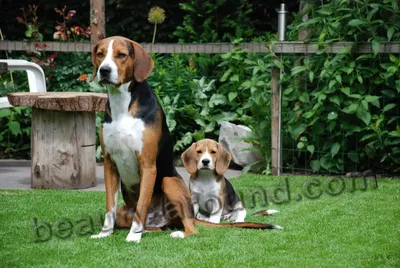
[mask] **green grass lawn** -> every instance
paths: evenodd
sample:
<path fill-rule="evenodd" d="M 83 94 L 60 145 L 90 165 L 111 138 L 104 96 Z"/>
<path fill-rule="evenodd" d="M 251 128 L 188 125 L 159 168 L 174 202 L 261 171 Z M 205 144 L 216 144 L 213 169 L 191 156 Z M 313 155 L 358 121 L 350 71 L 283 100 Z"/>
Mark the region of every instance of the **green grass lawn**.
<path fill-rule="evenodd" d="M 105 192 L 62 191 L 48 190 L 0 190 L 1 213 L 0 218 L 0 253 L 1 267 L 27 267 L 34 266 L 59 267 L 238 267 L 400 267 L 400 180 L 378 179 L 376 190 L 370 183 L 365 191 L 355 189 L 352 193 L 351 178 L 343 181 L 333 181 L 330 186 L 326 184 L 332 178 L 306 177 L 288 177 L 286 186 L 283 178 L 254 175 L 245 175 L 232 181 L 237 191 L 243 194 L 249 214 L 263 208 L 272 208 L 280 210 L 279 214 L 267 217 L 248 217 L 249 221 L 278 224 L 284 227 L 284 230 L 265 230 L 215 229 L 199 228 L 200 234 L 184 239 L 172 239 L 168 236 L 171 231 L 144 234 L 140 244 L 128 243 L 124 240 L 129 230 L 118 230 L 110 237 L 98 240 L 91 240 L 88 225 L 84 226 L 91 218 L 96 233 L 101 229 L 100 216 L 104 214 Z M 46 222 L 54 227 L 52 237 L 49 241 L 35 243 L 32 229 L 34 217 L 40 223 Z M 60 233 L 54 226 L 62 219 L 69 219 L 73 225 L 74 233 L 65 239 L 57 238 Z M 257 194 L 255 207 L 250 192 L 261 193 L 260 189 L 267 189 L 267 201 Z M 336 194 L 344 181 L 346 189 L 333 197 L 329 192 Z M 308 199 L 304 197 L 306 187 L 310 185 Z M 286 190 L 287 184 L 290 189 L 290 201 Z"/>

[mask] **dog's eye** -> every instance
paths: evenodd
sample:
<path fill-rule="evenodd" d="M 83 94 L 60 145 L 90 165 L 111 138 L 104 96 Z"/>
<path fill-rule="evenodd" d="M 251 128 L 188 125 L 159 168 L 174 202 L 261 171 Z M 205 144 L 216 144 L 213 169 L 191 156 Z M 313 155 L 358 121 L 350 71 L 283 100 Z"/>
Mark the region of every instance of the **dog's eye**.
<path fill-rule="evenodd" d="M 104 56 L 104 54 L 100 52 L 101 53 L 97 53 L 97 57 L 99 58 L 103 58 Z"/>
<path fill-rule="evenodd" d="M 120 59 L 122 59 L 126 57 L 127 55 L 123 53 L 120 53 L 116 56 Z"/>
<path fill-rule="evenodd" d="M 211 154 L 216 154 L 217 153 L 214 149 L 213 151 L 212 149 Z"/>
<path fill-rule="evenodd" d="M 197 153 L 200 154 L 203 152 L 201 150 L 197 150 Z"/>

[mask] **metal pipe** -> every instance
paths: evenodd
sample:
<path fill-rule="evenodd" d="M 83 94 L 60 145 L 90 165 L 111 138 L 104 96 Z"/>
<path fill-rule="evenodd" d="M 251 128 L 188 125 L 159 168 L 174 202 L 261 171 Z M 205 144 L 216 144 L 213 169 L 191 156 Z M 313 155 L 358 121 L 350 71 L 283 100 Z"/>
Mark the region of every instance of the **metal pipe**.
<path fill-rule="evenodd" d="M 278 41 L 285 41 L 286 31 L 286 23 L 287 25 L 286 15 L 288 12 L 286 9 L 286 5 L 285 3 L 281 3 L 281 6 L 279 11 L 278 12 Z"/>

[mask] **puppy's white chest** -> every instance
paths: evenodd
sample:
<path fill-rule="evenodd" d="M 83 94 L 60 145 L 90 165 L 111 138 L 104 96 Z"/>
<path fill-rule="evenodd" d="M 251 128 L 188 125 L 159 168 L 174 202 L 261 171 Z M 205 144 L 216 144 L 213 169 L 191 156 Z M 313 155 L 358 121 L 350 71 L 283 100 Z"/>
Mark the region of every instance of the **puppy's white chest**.
<path fill-rule="evenodd" d="M 133 118 L 129 111 L 130 93 L 122 89 L 124 85 L 119 88 L 121 92 L 112 94 L 110 91 L 109 96 L 111 112 L 113 121 L 110 123 L 105 123 L 103 126 L 103 137 L 106 150 L 110 155 L 117 167 L 121 179 L 124 185 L 128 187 L 140 183 L 140 175 L 138 163 L 136 156 L 136 152 L 141 153 L 143 145 L 142 137 L 145 126 L 143 120 L 137 118 Z"/>
<path fill-rule="evenodd" d="M 211 214 L 212 213 L 219 210 L 221 207 L 220 193 L 221 189 L 221 181 L 217 182 L 214 174 L 210 172 L 205 172 L 205 174 L 201 174 L 194 180 L 190 180 L 190 188 L 192 196 L 195 200 L 193 200 L 194 203 L 198 203 L 200 209 L 203 211 Z"/>
<path fill-rule="evenodd" d="M 217 182 L 215 176 L 211 175 L 207 176 L 202 176 L 195 179 L 197 180 L 191 180 L 190 185 L 190 191 L 205 195 L 208 193 L 215 192 L 218 194 L 220 190 L 221 186 L 221 182 Z"/>

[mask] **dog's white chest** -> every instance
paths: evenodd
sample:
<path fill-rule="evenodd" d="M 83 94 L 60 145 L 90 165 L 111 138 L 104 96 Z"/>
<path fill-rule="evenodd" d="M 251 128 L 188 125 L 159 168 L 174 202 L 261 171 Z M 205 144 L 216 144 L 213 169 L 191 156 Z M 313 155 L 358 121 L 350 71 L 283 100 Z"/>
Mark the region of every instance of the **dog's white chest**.
<path fill-rule="evenodd" d="M 192 192 L 195 192 L 201 194 L 206 194 L 212 192 L 219 192 L 221 187 L 221 183 L 216 181 L 216 179 L 214 175 L 210 174 L 209 176 L 200 176 L 194 180 L 190 182 L 190 188 Z"/>
<path fill-rule="evenodd" d="M 103 124 L 103 137 L 106 150 L 110 155 L 117 167 L 121 179 L 125 186 L 129 187 L 138 184 L 140 181 L 140 175 L 138 163 L 136 156 L 136 152 L 141 153 L 143 144 L 142 140 L 143 132 L 145 128 L 145 124 L 141 119 L 133 118 L 129 111 L 129 105 L 131 98 L 130 94 L 128 90 L 129 85 L 124 84 L 118 89 L 109 90 L 109 98 L 112 117 L 112 122 Z M 115 90 L 120 90 L 116 94 Z"/>

